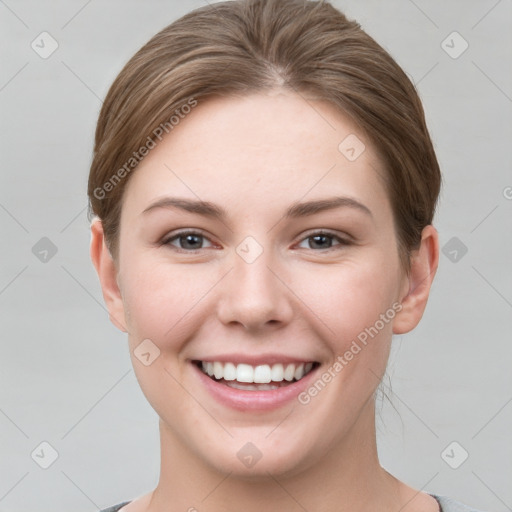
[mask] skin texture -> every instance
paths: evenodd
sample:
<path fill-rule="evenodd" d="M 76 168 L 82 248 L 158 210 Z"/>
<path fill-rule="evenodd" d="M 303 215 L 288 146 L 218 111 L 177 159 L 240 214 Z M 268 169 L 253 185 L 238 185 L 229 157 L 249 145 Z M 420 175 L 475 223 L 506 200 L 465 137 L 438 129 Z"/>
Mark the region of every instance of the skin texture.
<path fill-rule="evenodd" d="M 324 512 L 364 510 L 437 512 L 435 499 L 409 487 L 386 472 L 379 464 L 375 436 L 374 394 L 387 364 L 392 334 L 408 333 L 421 320 L 438 263 L 439 249 L 437 232 L 432 225 L 423 229 L 421 247 L 413 253 L 409 277 L 400 266 L 391 207 L 381 177 L 384 171 L 372 144 L 350 119 L 326 104 L 281 89 L 239 98 L 211 99 L 201 103 L 141 162 L 128 184 L 123 197 L 118 260 L 113 262 L 105 244 L 100 220 L 92 223 L 91 257 L 97 271 L 112 322 L 127 333 L 133 366 L 143 393 L 160 417 L 161 471 L 158 487 L 124 507 L 122 512 L 190 510 L 194 506 L 199 512 L 310 510 Z M 199 380 L 190 362 L 222 353 L 267 354 L 271 352 L 321 362 L 320 372 L 327 370 L 361 332 L 372 325 L 395 303 L 402 307 L 351 361 L 306 406 L 295 400 L 278 409 L 265 412 L 237 411 L 214 401 Z M 371 216 L 355 208 L 343 207 L 289 220 L 283 214 L 292 203 L 333 197 L 348 196 L 370 208 Z M 166 196 L 206 200 L 225 208 L 228 217 L 222 221 L 170 208 L 144 209 Z M 355 161 L 350 161 L 337 149 L 342 139 L 354 133 L 367 147 Z M 134 354 L 134 349 L 147 338 L 160 349 L 160 355 L 147 367 Z M 255 239 L 264 252 L 249 264 L 235 250 L 248 235 Z M 237 458 L 237 453 L 247 442 L 255 444 L 263 457 L 250 469 Z M 173 238 L 182 229 L 200 231 L 196 240 Z M 311 239 L 320 230 L 330 230 L 334 238 Z"/>

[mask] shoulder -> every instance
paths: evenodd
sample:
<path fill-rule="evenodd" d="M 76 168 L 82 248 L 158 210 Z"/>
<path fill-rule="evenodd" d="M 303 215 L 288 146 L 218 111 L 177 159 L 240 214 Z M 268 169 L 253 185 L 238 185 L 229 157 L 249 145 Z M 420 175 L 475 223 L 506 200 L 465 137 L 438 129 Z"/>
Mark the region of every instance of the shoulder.
<path fill-rule="evenodd" d="M 129 503 L 130 503 L 130 501 L 127 501 L 114 505 L 105 509 L 100 510 L 99 512 L 118 512 L 121 508 Z"/>
<path fill-rule="evenodd" d="M 483 512 L 462 503 L 451 498 L 446 496 L 432 495 L 439 503 L 441 507 L 442 512 Z"/>

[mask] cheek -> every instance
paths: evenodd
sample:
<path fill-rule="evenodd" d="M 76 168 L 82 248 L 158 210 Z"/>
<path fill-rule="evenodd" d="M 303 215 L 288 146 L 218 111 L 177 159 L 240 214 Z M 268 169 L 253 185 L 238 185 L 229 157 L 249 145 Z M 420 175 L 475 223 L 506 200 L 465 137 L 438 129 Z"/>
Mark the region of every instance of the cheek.
<path fill-rule="evenodd" d="M 129 332 L 135 337 L 140 340 L 148 338 L 159 346 L 168 348 L 172 341 L 180 339 L 186 331 L 185 327 L 190 318 L 194 316 L 194 309 L 212 286 L 214 277 L 206 268 L 202 269 L 200 265 L 171 265 L 154 258 L 134 257 L 126 260 L 126 276 L 129 278 L 124 280 L 123 293 Z"/>
<path fill-rule="evenodd" d="M 133 255 L 125 260 L 125 277 L 123 284 L 123 295 L 129 334 L 130 353 L 134 370 L 141 388 L 148 401 L 158 411 L 164 411 L 172 405 L 172 411 L 178 411 L 187 406 L 187 402 L 179 399 L 183 391 L 177 383 L 182 381 L 184 368 L 177 362 L 176 357 L 198 325 L 196 314 L 201 310 L 201 300 L 212 286 L 212 276 L 198 266 L 172 265 L 154 258 L 147 258 L 142 256 Z M 137 355 L 147 351 L 146 346 L 157 355 L 147 366 Z M 146 340 L 150 340 L 157 348 L 159 352 L 150 344 Z M 183 415 L 188 411 L 182 409 Z"/>
<path fill-rule="evenodd" d="M 329 346 L 332 359 L 324 368 L 317 381 L 300 397 L 301 403 L 314 403 L 319 415 L 332 416 L 332 411 L 344 410 L 346 421 L 350 421 L 359 415 L 363 406 L 375 391 L 386 368 L 391 344 L 393 319 L 401 306 L 396 302 L 397 292 L 397 265 L 391 259 L 386 262 L 377 257 L 365 261 L 361 260 L 335 268 L 325 269 L 325 276 L 316 275 L 315 284 L 308 289 L 308 304 L 315 313 L 316 322 L 310 321 L 310 325 L 326 324 L 329 328 L 318 327 L 324 340 Z M 331 429 L 331 435 L 340 435 L 339 424 Z"/>
<path fill-rule="evenodd" d="M 397 265 L 395 261 L 384 261 L 377 257 L 345 263 L 336 267 L 328 266 L 311 274 L 303 273 L 297 286 L 304 291 L 305 302 L 317 317 L 329 328 L 325 331 L 337 353 L 345 351 L 353 340 L 363 333 L 361 339 L 366 331 L 376 325 L 381 338 L 388 336 L 392 331 L 392 320 L 396 312 L 393 308 L 397 295 Z"/>

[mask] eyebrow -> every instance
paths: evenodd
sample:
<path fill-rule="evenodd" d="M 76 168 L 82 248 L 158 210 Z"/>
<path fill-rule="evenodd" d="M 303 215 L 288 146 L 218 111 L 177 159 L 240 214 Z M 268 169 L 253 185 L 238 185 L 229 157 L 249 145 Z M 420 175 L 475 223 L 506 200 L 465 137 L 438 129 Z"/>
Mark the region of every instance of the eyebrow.
<path fill-rule="evenodd" d="M 371 210 L 362 203 L 353 198 L 345 196 L 334 197 L 304 202 L 293 203 L 286 211 L 284 217 L 287 218 L 297 218 L 310 216 L 325 211 L 342 207 L 346 207 L 360 211 L 373 218 Z M 145 214 L 155 209 L 163 208 L 168 209 L 174 208 L 216 219 L 226 222 L 227 216 L 227 212 L 221 207 L 210 202 L 206 201 L 172 197 L 164 197 L 151 204 L 141 214 Z"/>

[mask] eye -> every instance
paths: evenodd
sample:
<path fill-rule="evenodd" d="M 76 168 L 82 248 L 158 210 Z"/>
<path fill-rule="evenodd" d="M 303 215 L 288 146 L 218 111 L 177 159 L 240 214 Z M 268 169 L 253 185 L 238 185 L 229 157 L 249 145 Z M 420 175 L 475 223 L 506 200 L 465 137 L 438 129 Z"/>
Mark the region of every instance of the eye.
<path fill-rule="evenodd" d="M 338 246 L 347 246 L 351 244 L 349 240 L 342 238 L 336 234 L 325 231 L 318 231 L 310 234 L 302 241 L 310 241 L 307 248 L 313 249 L 317 248 L 326 250 L 333 249 L 336 248 L 332 246 L 332 240 L 334 239 L 338 241 Z"/>
<path fill-rule="evenodd" d="M 199 250 L 205 248 L 200 246 L 203 244 L 201 243 L 208 239 L 200 232 L 196 231 L 182 231 L 162 241 L 162 245 L 169 245 L 175 248 L 179 251 L 187 252 L 191 252 L 195 250 Z M 173 242 L 177 241 L 178 245 L 177 247 Z"/>
<path fill-rule="evenodd" d="M 192 252 L 206 248 L 202 245 L 206 241 L 213 246 L 207 237 L 199 231 L 188 230 L 176 233 L 162 241 L 162 245 L 166 245 L 171 246 L 179 252 Z M 336 249 L 336 245 L 341 247 L 351 245 L 351 241 L 324 230 L 310 233 L 301 243 L 309 241 L 307 248 L 325 250 Z M 333 239 L 339 243 L 332 245 Z"/>

